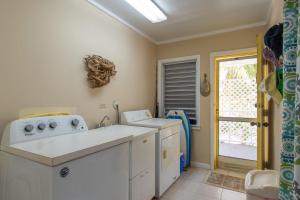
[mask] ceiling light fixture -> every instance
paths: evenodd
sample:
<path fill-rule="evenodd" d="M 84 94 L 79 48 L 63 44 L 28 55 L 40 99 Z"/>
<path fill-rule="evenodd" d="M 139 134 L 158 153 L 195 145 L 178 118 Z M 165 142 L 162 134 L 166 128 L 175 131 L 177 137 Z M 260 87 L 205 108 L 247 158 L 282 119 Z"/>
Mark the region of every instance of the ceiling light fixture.
<path fill-rule="evenodd" d="M 167 20 L 167 16 L 150 0 L 124 0 L 128 3 L 139 12 L 143 15 L 149 20 L 153 23 L 156 23 L 161 22 Z"/>

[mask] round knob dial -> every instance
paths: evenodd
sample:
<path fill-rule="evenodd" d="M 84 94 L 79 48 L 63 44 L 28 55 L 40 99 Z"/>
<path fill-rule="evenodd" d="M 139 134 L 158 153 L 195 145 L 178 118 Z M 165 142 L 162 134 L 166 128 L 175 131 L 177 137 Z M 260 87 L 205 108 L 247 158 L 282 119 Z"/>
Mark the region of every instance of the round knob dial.
<path fill-rule="evenodd" d="M 30 125 L 26 125 L 24 128 L 24 129 L 26 132 L 30 132 L 33 131 L 34 127 L 35 126 L 28 124 Z"/>
<path fill-rule="evenodd" d="M 63 178 L 67 177 L 69 175 L 70 171 L 71 170 L 67 167 L 64 167 L 64 168 L 60 170 L 60 176 Z"/>
<path fill-rule="evenodd" d="M 51 129 L 55 129 L 57 127 L 57 123 L 55 122 L 51 122 L 49 125 L 49 126 Z"/>
<path fill-rule="evenodd" d="M 75 127 L 77 127 L 79 123 L 79 120 L 78 119 L 74 119 L 71 121 L 71 125 Z"/>
<path fill-rule="evenodd" d="M 46 124 L 42 123 L 39 123 L 41 124 L 37 124 L 39 125 L 37 126 L 40 131 L 41 129 L 41 131 L 45 129 L 46 128 Z"/>

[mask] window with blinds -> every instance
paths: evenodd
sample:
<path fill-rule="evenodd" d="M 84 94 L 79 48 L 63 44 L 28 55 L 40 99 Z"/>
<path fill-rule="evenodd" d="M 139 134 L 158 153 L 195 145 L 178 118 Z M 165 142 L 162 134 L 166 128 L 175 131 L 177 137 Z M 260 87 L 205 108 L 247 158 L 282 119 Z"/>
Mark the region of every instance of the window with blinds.
<path fill-rule="evenodd" d="M 191 121 L 191 124 L 196 125 L 198 124 L 197 99 L 198 92 L 197 91 L 197 60 L 193 59 L 195 60 L 191 60 L 183 62 L 164 63 L 162 66 L 162 74 L 161 78 L 163 78 L 162 85 L 162 106 L 164 114 L 165 115 L 171 110 L 177 109 L 186 111 Z"/>

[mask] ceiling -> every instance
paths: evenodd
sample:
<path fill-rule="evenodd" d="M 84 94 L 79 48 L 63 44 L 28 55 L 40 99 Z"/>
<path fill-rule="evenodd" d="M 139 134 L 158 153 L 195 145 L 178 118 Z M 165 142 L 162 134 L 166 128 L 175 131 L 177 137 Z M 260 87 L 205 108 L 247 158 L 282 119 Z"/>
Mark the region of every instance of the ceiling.
<path fill-rule="evenodd" d="M 157 43 L 162 43 L 209 35 L 223 32 L 227 32 L 241 29 L 265 25 L 268 19 L 271 6 L 272 0 L 153 0 L 157 6 L 161 8 L 163 12 L 167 15 L 168 20 L 154 24 L 149 21 L 141 14 L 123 0 L 88 0 L 91 2 L 96 2 L 98 7 L 145 36 Z"/>

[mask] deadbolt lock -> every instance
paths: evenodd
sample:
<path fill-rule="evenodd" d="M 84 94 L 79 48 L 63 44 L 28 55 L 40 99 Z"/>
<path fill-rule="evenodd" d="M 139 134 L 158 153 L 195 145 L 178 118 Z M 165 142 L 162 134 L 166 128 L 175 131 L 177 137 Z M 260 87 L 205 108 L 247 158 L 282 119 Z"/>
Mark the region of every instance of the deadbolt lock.
<path fill-rule="evenodd" d="M 269 123 L 268 122 L 264 122 L 262 125 L 265 127 L 269 127 Z"/>

